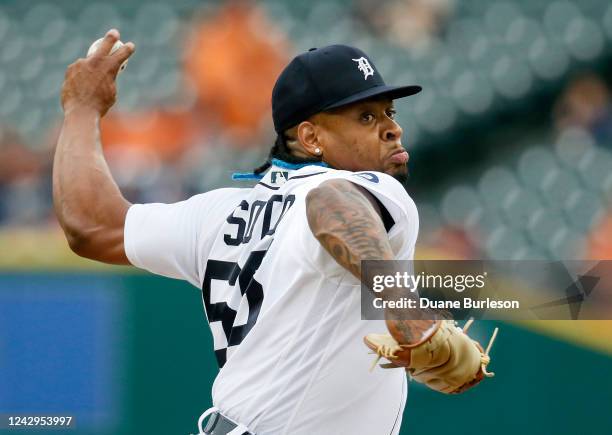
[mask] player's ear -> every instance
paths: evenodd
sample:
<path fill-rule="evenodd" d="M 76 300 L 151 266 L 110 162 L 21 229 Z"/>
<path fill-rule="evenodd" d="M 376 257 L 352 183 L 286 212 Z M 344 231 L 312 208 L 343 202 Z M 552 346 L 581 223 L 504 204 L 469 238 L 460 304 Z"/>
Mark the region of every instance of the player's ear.
<path fill-rule="evenodd" d="M 302 121 L 297 127 L 297 136 L 300 143 L 303 147 L 306 152 L 311 155 L 317 157 L 321 155 L 322 149 L 318 135 L 319 133 L 316 125 L 309 121 Z"/>

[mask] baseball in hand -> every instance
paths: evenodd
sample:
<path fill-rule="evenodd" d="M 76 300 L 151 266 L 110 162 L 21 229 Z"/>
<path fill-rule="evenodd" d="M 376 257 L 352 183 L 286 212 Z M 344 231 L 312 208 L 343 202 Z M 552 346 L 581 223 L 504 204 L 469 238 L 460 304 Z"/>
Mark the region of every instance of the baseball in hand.
<path fill-rule="evenodd" d="M 103 38 L 99 38 L 101 39 L 96 40 L 89 48 L 87 52 L 87 57 L 93 55 L 101 44 L 103 40 Z M 123 41 L 117 40 L 110 52 L 111 55 L 124 45 Z M 129 60 L 125 60 L 118 70 L 118 73 L 120 73 L 126 68 L 128 61 Z"/>

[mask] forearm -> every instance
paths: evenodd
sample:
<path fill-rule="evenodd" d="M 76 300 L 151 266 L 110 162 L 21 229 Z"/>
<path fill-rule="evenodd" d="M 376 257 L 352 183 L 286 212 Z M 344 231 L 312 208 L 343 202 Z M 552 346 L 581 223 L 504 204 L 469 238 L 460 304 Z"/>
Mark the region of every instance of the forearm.
<path fill-rule="evenodd" d="M 55 154 L 53 173 L 53 195 L 55 211 L 60 224 L 64 230 L 71 247 L 80 255 L 92 258 L 94 246 L 99 243 L 114 247 L 114 251 L 122 250 L 123 230 L 125 218 L 129 204 L 122 195 L 111 174 L 103 155 L 100 139 L 99 114 L 93 110 L 85 108 L 66 112 Z M 107 252 L 107 246 L 95 246 L 101 252 L 105 252 L 104 257 L 122 257 L 123 252 Z M 110 258 L 95 258 L 105 262 Z M 120 238 L 120 247 L 116 244 Z"/>

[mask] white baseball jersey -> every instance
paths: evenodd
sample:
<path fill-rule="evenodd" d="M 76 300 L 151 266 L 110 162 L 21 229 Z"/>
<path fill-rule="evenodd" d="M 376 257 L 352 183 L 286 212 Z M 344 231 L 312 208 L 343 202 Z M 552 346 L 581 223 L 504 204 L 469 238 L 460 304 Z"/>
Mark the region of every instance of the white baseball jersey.
<path fill-rule="evenodd" d="M 214 338 L 214 348 L 220 368 L 212 390 L 213 403 L 226 416 L 246 426 L 257 435 L 395 434 L 399 432 L 407 391 L 406 375 L 402 369 L 369 371 L 374 357 L 362 342 L 366 333 L 386 333 L 384 322 L 361 320 L 359 281 L 336 262 L 314 237 L 308 225 L 305 203 L 306 194 L 326 180 L 344 178 L 367 189 L 381 204 L 391 245 L 397 259 L 412 259 L 418 230 L 418 214 L 414 203 L 399 182 L 388 175 L 376 172 L 351 172 L 310 165 L 297 170 L 289 170 L 274 165 L 254 188 L 224 188 L 200 194 L 180 203 L 132 205 L 127 215 L 125 229 L 125 250 L 131 264 L 157 274 L 186 280 L 201 289 L 205 312 Z"/>

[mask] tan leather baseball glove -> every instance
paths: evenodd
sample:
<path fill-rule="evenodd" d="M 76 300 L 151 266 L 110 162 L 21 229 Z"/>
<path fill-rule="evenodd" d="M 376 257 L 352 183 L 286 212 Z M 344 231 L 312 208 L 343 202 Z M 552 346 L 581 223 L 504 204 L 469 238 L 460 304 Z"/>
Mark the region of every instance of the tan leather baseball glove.
<path fill-rule="evenodd" d="M 492 377 L 495 373 L 488 372 L 486 368 L 490 361 L 489 352 L 498 332 L 496 328 L 485 351 L 477 341 L 471 339 L 466 333 L 473 321 L 468 321 L 462 330 L 451 320 L 386 320 L 390 334 L 370 334 L 364 337 L 365 344 L 378 355 L 372 367 L 384 356 L 390 363 L 380 365 L 384 368 L 404 367 L 411 378 L 437 391 L 448 394 L 458 394 L 476 385 L 486 377 Z"/>

